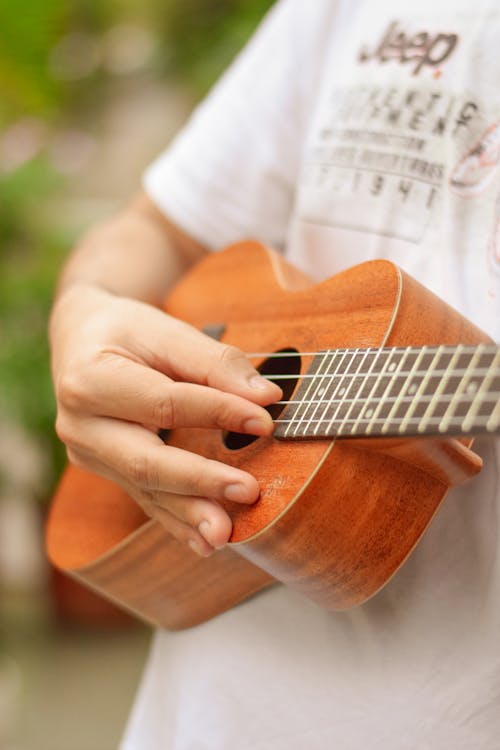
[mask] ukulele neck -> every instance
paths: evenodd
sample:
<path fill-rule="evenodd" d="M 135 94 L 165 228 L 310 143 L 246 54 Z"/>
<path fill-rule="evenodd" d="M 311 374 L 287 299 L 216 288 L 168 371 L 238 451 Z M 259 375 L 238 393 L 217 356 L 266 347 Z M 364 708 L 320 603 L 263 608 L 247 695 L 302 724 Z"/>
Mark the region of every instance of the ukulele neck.
<path fill-rule="evenodd" d="M 496 345 L 474 345 L 366 349 L 346 349 L 317 353 L 300 383 L 294 397 L 276 421 L 275 437 L 284 439 L 345 438 L 443 435 L 464 436 L 500 432 L 500 350 Z"/>

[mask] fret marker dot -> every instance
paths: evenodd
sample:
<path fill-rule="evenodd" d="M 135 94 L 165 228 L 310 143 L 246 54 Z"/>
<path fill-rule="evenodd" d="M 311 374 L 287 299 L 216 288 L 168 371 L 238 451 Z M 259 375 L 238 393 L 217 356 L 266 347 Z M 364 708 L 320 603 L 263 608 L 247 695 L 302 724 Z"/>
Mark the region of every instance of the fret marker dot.
<path fill-rule="evenodd" d="M 414 384 L 409 387 L 408 391 L 410 395 L 414 395 L 416 393 L 417 389 L 417 385 L 415 384 Z"/>
<path fill-rule="evenodd" d="M 346 389 L 347 388 L 343 387 L 338 391 L 339 395 L 344 395 L 345 391 L 346 393 Z"/>
<path fill-rule="evenodd" d="M 396 364 L 397 363 L 393 362 L 391 363 L 390 363 L 387 369 L 389 370 L 387 371 L 393 372 L 396 368 Z"/>
<path fill-rule="evenodd" d="M 467 386 L 466 388 L 466 392 L 469 394 L 474 394 L 477 390 L 478 387 L 476 382 L 475 381 L 471 381 Z"/>
<path fill-rule="evenodd" d="M 373 410 L 374 409 L 370 408 L 365 411 L 364 416 L 366 418 L 371 418 L 373 414 Z"/>
<path fill-rule="evenodd" d="M 317 395 L 319 396 L 322 396 L 325 392 L 325 388 L 321 388 L 317 391 Z"/>

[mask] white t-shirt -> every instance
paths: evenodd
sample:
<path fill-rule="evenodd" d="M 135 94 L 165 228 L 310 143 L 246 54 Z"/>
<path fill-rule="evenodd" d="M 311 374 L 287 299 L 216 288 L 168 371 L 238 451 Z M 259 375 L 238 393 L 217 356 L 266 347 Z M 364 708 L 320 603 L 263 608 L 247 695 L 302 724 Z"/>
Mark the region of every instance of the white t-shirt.
<path fill-rule="evenodd" d="M 249 236 L 284 250 L 291 261 L 319 279 L 366 259 L 386 257 L 400 265 L 498 340 L 500 332 L 500 10 L 496 0 L 377 0 L 280 0 L 254 38 L 168 150 L 145 174 L 145 188 L 164 212 L 196 238 L 215 248 Z M 388 585 L 365 605 L 343 613 L 328 613 L 285 587 L 274 588 L 201 626 L 179 633 L 157 632 L 122 750 L 497 750 L 500 746 L 500 440 L 476 440 L 475 449 L 482 454 L 486 467 L 474 481 L 450 493 L 419 547 Z"/>

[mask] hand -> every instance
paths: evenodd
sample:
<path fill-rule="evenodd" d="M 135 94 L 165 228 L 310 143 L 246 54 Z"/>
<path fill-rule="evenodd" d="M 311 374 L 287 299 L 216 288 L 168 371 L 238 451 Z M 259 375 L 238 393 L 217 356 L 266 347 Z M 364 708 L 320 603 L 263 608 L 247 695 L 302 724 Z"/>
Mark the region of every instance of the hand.
<path fill-rule="evenodd" d="M 257 435 L 269 435 L 272 431 L 272 419 L 263 407 L 282 397 L 280 389 L 259 375 L 240 351 L 211 339 L 189 326 L 144 303 L 112 295 L 96 286 L 80 284 L 71 287 L 56 301 L 51 320 L 51 333 L 53 373 L 58 411 L 56 430 L 61 440 L 66 444 L 69 460 L 78 466 L 111 479 L 120 484 L 141 505 L 148 515 L 157 519 L 178 539 L 184 541 L 203 556 L 227 543 L 231 533 L 231 519 L 217 501 L 224 499 L 249 504 L 257 500 L 259 489 L 256 480 L 246 472 L 164 444 L 157 434 L 159 430 L 180 427 L 218 428 Z"/>

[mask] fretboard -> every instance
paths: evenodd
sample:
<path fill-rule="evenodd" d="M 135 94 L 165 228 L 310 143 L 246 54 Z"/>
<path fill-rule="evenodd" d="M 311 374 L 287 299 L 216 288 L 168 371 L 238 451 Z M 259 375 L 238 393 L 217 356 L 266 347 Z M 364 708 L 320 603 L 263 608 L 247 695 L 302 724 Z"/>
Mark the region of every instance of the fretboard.
<path fill-rule="evenodd" d="M 314 356 L 309 369 L 302 379 L 292 399 L 276 421 L 275 437 L 285 439 L 309 439 L 331 437 L 411 436 L 420 435 L 470 435 L 500 432 L 500 350 L 497 345 L 476 345 L 367 349 L 346 349 L 322 352 Z"/>

